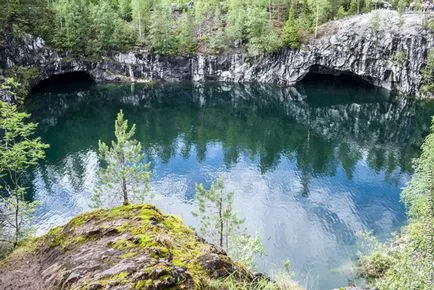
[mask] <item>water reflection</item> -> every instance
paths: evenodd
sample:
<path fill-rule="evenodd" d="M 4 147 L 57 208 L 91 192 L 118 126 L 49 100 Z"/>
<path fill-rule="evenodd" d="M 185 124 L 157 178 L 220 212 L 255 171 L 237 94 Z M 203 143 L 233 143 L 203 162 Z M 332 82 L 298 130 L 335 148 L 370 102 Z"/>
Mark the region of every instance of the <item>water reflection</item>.
<path fill-rule="evenodd" d="M 356 240 L 355 232 L 362 230 L 373 230 L 377 236 L 386 236 L 405 222 L 404 208 L 399 201 L 399 190 L 411 172 L 411 159 L 416 157 L 421 143 L 429 128 L 430 115 L 434 114 L 434 103 L 423 103 L 405 99 L 398 99 L 380 91 L 359 87 L 336 86 L 328 84 L 309 84 L 296 88 L 253 85 L 178 84 L 149 86 L 141 85 L 98 85 L 82 90 L 70 90 L 35 93 L 26 105 L 28 111 L 32 112 L 45 142 L 51 145 L 46 159 L 32 174 L 32 186 L 35 197 L 43 201 L 44 205 L 38 212 L 40 231 L 64 222 L 72 216 L 89 209 L 88 204 L 97 166 L 96 147 L 98 138 L 109 142 L 113 137 L 113 126 L 116 113 L 122 108 L 130 122 L 137 123 L 137 137 L 142 142 L 153 171 L 151 187 L 158 194 L 153 202 L 166 211 L 180 215 L 192 226 L 195 222 L 190 214 L 194 194 L 194 184 L 201 181 L 207 185 L 221 174 L 225 175 L 228 188 L 237 192 L 235 206 L 248 222 L 248 228 L 259 233 L 265 243 L 267 256 L 259 260 L 260 268 L 269 272 L 280 265 L 286 257 L 290 258 L 301 283 L 311 289 L 327 289 L 344 285 L 351 276 Z"/>

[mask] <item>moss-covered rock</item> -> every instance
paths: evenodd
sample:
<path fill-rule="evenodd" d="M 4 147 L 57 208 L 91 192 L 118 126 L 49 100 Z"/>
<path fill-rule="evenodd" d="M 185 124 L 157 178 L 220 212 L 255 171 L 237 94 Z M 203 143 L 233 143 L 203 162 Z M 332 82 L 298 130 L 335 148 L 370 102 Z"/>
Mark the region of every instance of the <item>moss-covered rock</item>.
<path fill-rule="evenodd" d="M 34 240 L 14 253 L 0 265 L 0 285 L 8 285 L 12 289 L 215 289 L 214 285 L 223 285 L 217 281 L 230 277 L 232 283 L 248 284 L 254 282 L 258 277 L 230 259 L 224 251 L 212 245 L 205 243 L 176 216 L 162 214 L 158 209 L 150 205 L 129 205 L 107 210 L 99 210 L 83 214 L 73 219 L 65 226 L 54 228 L 45 235 Z"/>

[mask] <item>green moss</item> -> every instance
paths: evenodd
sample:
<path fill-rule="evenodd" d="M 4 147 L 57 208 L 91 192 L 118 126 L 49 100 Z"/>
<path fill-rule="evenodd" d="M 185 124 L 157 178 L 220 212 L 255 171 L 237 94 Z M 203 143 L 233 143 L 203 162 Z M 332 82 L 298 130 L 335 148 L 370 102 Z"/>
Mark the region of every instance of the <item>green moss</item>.
<path fill-rule="evenodd" d="M 50 245 L 50 247 L 55 248 L 53 247 L 57 247 L 63 245 L 66 238 L 67 237 L 63 234 L 59 234 L 61 233 L 54 235 L 55 236 L 52 241 Z"/>
<path fill-rule="evenodd" d="M 59 235 L 63 229 L 63 227 L 58 227 L 51 229 L 48 233 L 48 235 Z"/>
<path fill-rule="evenodd" d="M 184 224 L 179 217 L 172 215 L 164 215 L 155 207 L 148 205 L 127 205 L 108 210 L 99 210 L 83 214 L 74 218 L 64 226 L 53 229 L 45 236 L 39 239 L 39 243 L 53 247 L 59 247 L 65 251 L 69 251 L 80 245 L 105 237 L 106 233 L 113 235 L 112 229 L 116 230 L 114 234 L 122 234 L 122 237 L 107 237 L 110 247 L 119 250 L 110 259 L 114 261 L 121 259 L 130 259 L 134 260 L 136 256 L 144 255 L 155 259 L 145 271 L 141 281 L 134 280 L 128 273 L 121 273 L 114 276 L 91 282 L 87 287 L 127 284 L 138 289 L 145 289 L 155 285 L 153 279 L 164 281 L 168 279 L 175 279 L 172 274 L 175 266 L 187 269 L 193 280 L 193 285 L 206 285 L 211 274 L 201 267 L 200 258 L 203 254 L 210 252 L 210 246 L 198 241 L 194 232 Z M 164 272 L 155 277 L 155 269 L 164 269 Z M 158 259 L 165 259 L 167 263 L 158 263 Z M 222 259 L 227 258 L 222 255 Z M 241 266 L 239 271 L 243 271 Z"/>
<path fill-rule="evenodd" d="M 117 241 L 111 245 L 112 247 L 119 250 L 123 250 L 127 249 L 136 248 L 137 246 L 138 245 L 129 240 L 125 239 L 122 239 Z"/>
<path fill-rule="evenodd" d="M 119 257 L 123 259 L 127 259 L 137 256 L 138 253 L 136 252 L 126 252 L 128 253 L 121 254 Z"/>
<path fill-rule="evenodd" d="M 193 233 L 193 231 L 185 226 L 180 217 L 173 215 L 168 215 L 164 220 L 162 223 L 167 229 L 172 231 L 176 233 L 176 232 L 187 233 Z"/>
<path fill-rule="evenodd" d="M 109 277 L 104 278 L 97 281 L 97 285 L 98 284 L 104 287 L 109 286 L 120 285 L 124 285 L 128 283 L 129 283 L 128 277 L 130 274 L 130 273 L 123 271 L 125 272 L 121 272 Z M 89 288 L 90 285 L 86 287 Z"/>
<path fill-rule="evenodd" d="M 129 274 L 128 272 L 121 272 L 111 277 L 112 279 L 117 280 L 121 280 L 126 278 Z"/>
<path fill-rule="evenodd" d="M 139 289 L 148 289 L 148 288 L 153 286 L 153 280 L 151 279 L 146 279 L 148 280 L 144 280 L 137 282 L 134 288 Z"/>

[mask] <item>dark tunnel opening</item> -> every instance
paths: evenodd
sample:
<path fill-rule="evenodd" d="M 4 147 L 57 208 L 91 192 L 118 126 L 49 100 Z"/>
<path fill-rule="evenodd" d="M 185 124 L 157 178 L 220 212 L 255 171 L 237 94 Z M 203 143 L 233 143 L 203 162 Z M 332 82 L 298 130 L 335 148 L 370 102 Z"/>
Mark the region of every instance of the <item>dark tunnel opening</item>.
<path fill-rule="evenodd" d="M 40 92 L 48 90 L 58 91 L 69 90 L 67 91 L 82 90 L 85 88 L 91 87 L 96 82 L 89 73 L 85 71 L 79 71 L 75 72 L 71 72 L 53 75 L 48 78 L 43 80 L 31 88 L 31 92 Z"/>
<path fill-rule="evenodd" d="M 371 79 L 367 77 L 357 75 L 351 72 L 345 71 L 339 71 L 325 67 L 321 66 L 312 66 L 309 70 L 309 72 L 305 75 L 301 81 L 303 83 L 321 82 L 339 85 L 340 84 L 346 84 L 355 86 L 366 87 L 376 87 L 372 83 Z"/>

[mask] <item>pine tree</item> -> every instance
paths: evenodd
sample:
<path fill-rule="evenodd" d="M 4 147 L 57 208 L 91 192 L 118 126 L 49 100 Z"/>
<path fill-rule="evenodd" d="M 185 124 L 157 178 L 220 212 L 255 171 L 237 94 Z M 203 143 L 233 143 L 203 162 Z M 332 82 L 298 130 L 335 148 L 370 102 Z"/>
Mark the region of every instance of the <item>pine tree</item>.
<path fill-rule="evenodd" d="M 114 48 L 118 46 L 115 42 L 114 34 L 115 30 L 115 25 L 117 18 L 117 14 L 110 5 L 106 2 L 102 2 L 98 5 L 90 6 L 91 19 L 93 19 L 93 28 L 95 32 L 95 36 L 93 42 L 94 43 L 93 47 L 94 51 L 109 50 Z"/>
<path fill-rule="evenodd" d="M 92 197 L 95 207 L 102 207 L 103 199 L 107 197 L 102 194 L 109 194 L 121 199 L 124 205 L 129 205 L 131 198 L 142 201 L 148 195 L 149 191 L 150 172 L 148 171 L 150 163 L 145 164 L 141 145 L 137 140 L 132 139 L 135 133 L 135 123 L 130 129 L 128 126 L 128 121 L 124 119 L 124 115 L 122 109 L 118 114 L 115 123 L 115 133 L 116 141 L 111 141 L 111 148 L 103 142 L 99 140 L 99 156 L 104 165 L 98 171 L 98 182 Z"/>
<path fill-rule="evenodd" d="M 244 221 L 238 218 L 233 208 L 233 192 L 226 192 L 224 189 L 224 182 L 223 178 L 220 178 L 212 184 L 209 190 L 206 190 L 202 184 L 196 185 L 196 197 L 198 204 L 198 211 L 193 213 L 194 216 L 198 217 L 200 222 L 199 231 L 203 236 L 208 237 L 213 241 L 218 243 L 219 246 L 223 248 L 228 249 L 229 240 L 235 236 L 235 234 L 241 230 L 240 226 Z"/>
<path fill-rule="evenodd" d="M 311 32 L 311 31 L 313 24 L 312 16 L 313 14 L 311 10 L 309 5 L 308 0 L 303 0 L 300 14 L 297 20 L 298 25 L 300 29 L 306 32 Z"/>
<path fill-rule="evenodd" d="M 177 31 L 178 31 L 177 37 L 178 51 L 181 54 L 190 54 L 196 52 L 197 46 L 196 39 L 194 33 L 194 20 L 193 15 L 189 12 L 182 14 L 178 21 Z"/>
<path fill-rule="evenodd" d="M 132 13 L 131 0 L 119 0 L 119 16 L 124 20 L 128 22 L 132 21 Z"/>
<path fill-rule="evenodd" d="M 347 16 L 347 12 L 346 12 L 344 7 L 342 6 L 340 6 L 337 13 L 337 18 L 340 19 L 345 18 L 343 17 Z"/>
<path fill-rule="evenodd" d="M 175 36 L 174 23 L 171 13 L 170 9 L 165 6 L 155 7 L 151 14 L 151 22 L 149 30 L 149 43 L 152 50 L 156 53 L 171 55 L 175 54 L 177 49 L 177 45 Z"/>
<path fill-rule="evenodd" d="M 349 15 L 353 15 L 357 13 L 358 11 L 358 0 L 351 0 L 349 10 L 348 8 L 348 13 Z"/>
<path fill-rule="evenodd" d="M 282 39 L 284 44 L 287 46 L 291 48 L 297 48 L 300 46 L 300 42 L 299 29 L 297 26 L 297 23 L 295 19 L 295 13 L 293 9 L 291 8 L 289 12 L 288 18 L 283 28 Z"/>
<path fill-rule="evenodd" d="M 221 247 L 226 250 L 231 257 L 237 261 L 251 268 L 255 268 L 254 258 L 258 255 L 264 254 L 264 249 L 261 240 L 257 235 L 253 236 L 248 235 L 245 228 L 243 227 L 244 219 L 240 219 L 237 215 L 233 207 L 233 201 L 234 193 L 226 191 L 224 187 L 224 179 L 221 177 L 211 185 L 210 190 L 206 190 L 202 184 L 196 185 L 196 189 L 197 211 L 193 212 L 193 216 L 197 217 L 199 221 L 199 226 L 198 231 L 204 237 L 206 237 L 209 242 L 216 243 Z"/>

